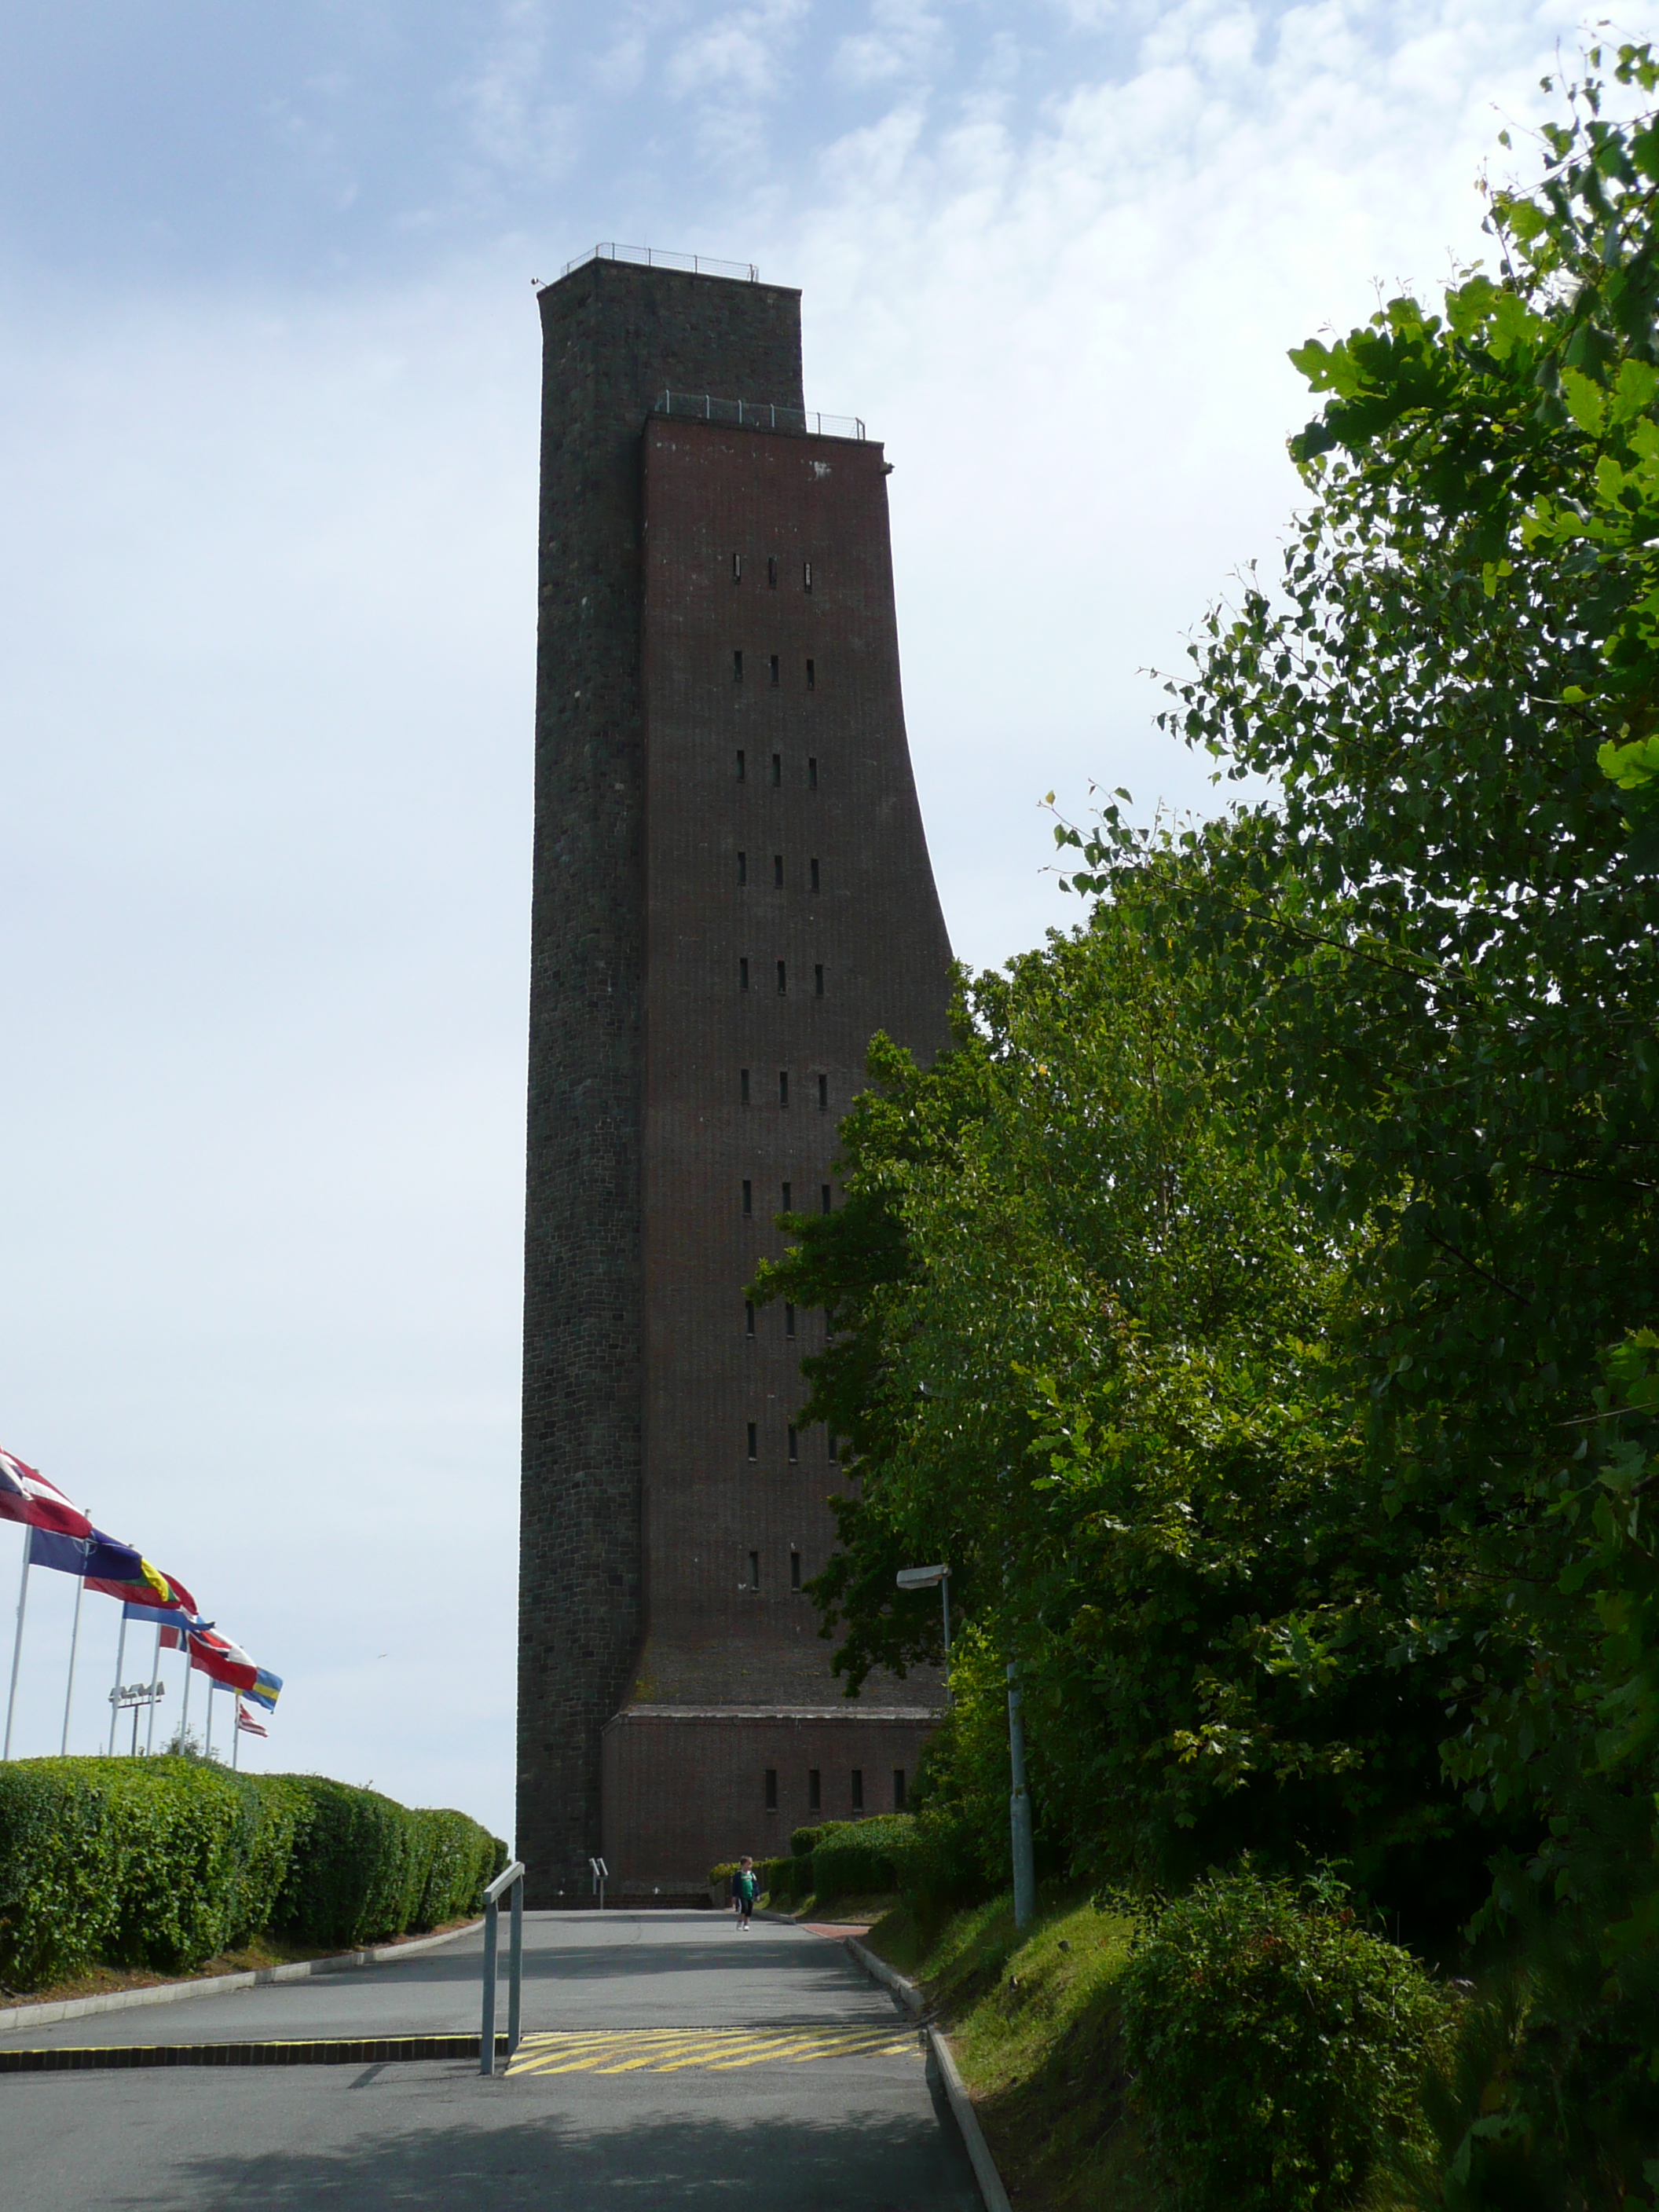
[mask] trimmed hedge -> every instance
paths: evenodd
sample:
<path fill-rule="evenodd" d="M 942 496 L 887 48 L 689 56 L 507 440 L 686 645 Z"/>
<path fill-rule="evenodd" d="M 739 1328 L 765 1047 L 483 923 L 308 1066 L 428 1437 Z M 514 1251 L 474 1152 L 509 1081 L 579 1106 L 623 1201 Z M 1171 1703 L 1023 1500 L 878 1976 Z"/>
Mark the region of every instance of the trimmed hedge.
<path fill-rule="evenodd" d="M 167 1756 L 142 1759 L 47 1759 L 0 1765 L 0 1981 L 21 1990 L 66 1978 L 100 1962 L 174 1972 L 269 1929 L 301 1945 L 349 1946 L 435 1924 L 476 1909 L 483 1886 L 506 1864 L 506 1846 L 459 1813 L 410 1811 L 380 1796 L 318 1778 L 239 1775 L 198 1761 Z"/>

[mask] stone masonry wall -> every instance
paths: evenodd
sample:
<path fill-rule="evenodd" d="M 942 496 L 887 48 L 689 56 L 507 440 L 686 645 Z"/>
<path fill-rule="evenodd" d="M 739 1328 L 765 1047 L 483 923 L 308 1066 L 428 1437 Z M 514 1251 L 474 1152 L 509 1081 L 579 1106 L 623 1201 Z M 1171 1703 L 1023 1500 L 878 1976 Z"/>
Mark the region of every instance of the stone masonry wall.
<path fill-rule="evenodd" d="M 644 805 L 641 668 L 641 434 L 653 400 L 665 387 L 801 407 L 799 293 L 784 289 L 595 259 L 540 293 L 544 364 L 526 1206 L 518 1746 L 518 1849 L 528 1865 L 527 1902 L 544 1905 L 579 1880 L 600 1843 L 601 1729 L 625 1698 L 641 1638 L 644 1302 L 641 1226 L 644 939 Z"/>

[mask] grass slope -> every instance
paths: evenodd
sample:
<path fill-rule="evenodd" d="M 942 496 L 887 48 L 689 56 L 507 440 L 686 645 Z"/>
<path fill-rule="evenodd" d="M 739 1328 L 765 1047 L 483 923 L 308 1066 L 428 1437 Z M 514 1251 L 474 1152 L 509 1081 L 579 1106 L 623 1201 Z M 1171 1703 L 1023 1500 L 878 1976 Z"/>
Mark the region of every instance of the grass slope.
<path fill-rule="evenodd" d="M 1163 2201 L 1152 2185 L 1138 2130 L 1127 2106 L 1115 1987 L 1128 1956 L 1130 1923 L 1072 1898 L 1045 1896 L 1034 1926 L 1021 1938 L 1014 1930 L 1011 1900 L 1004 1897 L 955 1917 L 937 1930 L 919 1928 L 902 1910 L 888 1915 L 866 1940 L 890 1963 L 921 1983 L 951 2039 L 996 2163 L 1015 2204 L 1054 2212 L 1158 2212 Z"/>

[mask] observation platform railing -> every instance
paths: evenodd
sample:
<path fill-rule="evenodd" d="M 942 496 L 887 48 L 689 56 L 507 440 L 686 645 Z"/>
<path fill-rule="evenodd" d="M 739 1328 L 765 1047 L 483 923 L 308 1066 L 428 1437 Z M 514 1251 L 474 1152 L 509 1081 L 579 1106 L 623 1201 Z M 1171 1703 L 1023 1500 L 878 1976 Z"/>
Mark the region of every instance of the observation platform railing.
<path fill-rule="evenodd" d="M 498 1903 L 504 1892 L 511 1891 L 507 2052 L 509 2064 L 520 2040 L 520 2014 L 524 1863 L 516 1860 L 484 1890 L 485 1927 L 484 1931 L 480 2074 L 491 2076 L 495 2067 L 497 1980 Z"/>
<path fill-rule="evenodd" d="M 799 410 L 767 403 L 723 398 L 711 395 L 664 392 L 658 396 L 652 412 L 663 416 L 681 416 L 749 428 L 860 441 L 866 439 L 866 424 L 860 418 L 835 416 L 811 410 Z"/>
<path fill-rule="evenodd" d="M 757 265 L 613 242 L 602 242 L 564 264 L 562 277 L 594 259 L 615 259 L 644 266 L 657 267 L 752 283 L 760 281 Z"/>

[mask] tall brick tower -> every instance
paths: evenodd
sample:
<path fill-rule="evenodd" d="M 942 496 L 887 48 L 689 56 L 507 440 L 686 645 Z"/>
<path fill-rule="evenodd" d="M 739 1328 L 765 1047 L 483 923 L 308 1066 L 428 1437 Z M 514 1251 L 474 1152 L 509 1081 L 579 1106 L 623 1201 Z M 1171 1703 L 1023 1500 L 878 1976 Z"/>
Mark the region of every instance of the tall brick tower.
<path fill-rule="evenodd" d="M 690 1890 L 718 1857 L 784 1849 L 793 1825 L 900 1802 L 939 1696 L 932 1679 L 875 1680 L 845 1700 L 801 1589 L 831 1549 L 836 1440 L 799 1424 L 799 1358 L 821 1341 L 820 1317 L 744 1304 L 757 1260 L 782 1249 L 776 1213 L 834 1204 L 834 1139 L 878 1028 L 929 1058 L 945 1042 L 950 957 L 915 793 L 902 717 L 883 447 L 804 414 L 798 291 L 599 254 L 544 289 L 535 836 L 530 1042 L 518 1744 L 518 1838 L 533 1905 L 574 1901 L 601 1851 L 621 1895 Z"/>

